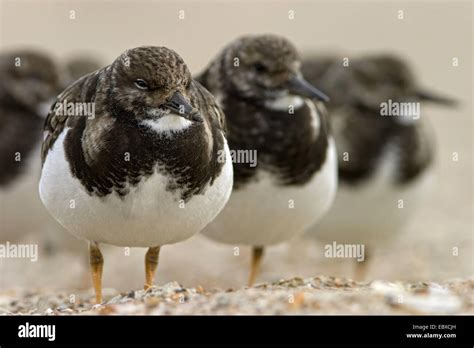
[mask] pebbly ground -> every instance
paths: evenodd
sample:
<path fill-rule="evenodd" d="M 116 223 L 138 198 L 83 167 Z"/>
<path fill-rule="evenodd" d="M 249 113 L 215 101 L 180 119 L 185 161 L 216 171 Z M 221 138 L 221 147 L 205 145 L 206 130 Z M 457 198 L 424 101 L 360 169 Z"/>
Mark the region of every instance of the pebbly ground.
<path fill-rule="evenodd" d="M 104 304 L 95 306 L 92 291 L 81 291 L 74 293 L 43 291 L 13 290 L 0 293 L 0 314 L 77 315 L 135 315 L 148 314 L 152 315 L 193 314 L 357 314 L 459 314 L 474 313 L 474 280 L 456 280 L 444 283 L 424 282 L 415 283 L 378 281 L 366 282 L 356 282 L 350 279 L 320 276 L 312 278 L 293 278 L 270 283 L 262 283 L 250 288 L 208 289 L 199 286 L 195 288 L 186 288 L 174 281 L 159 287 L 155 286 L 146 291 L 140 290 L 121 293 L 115 290 L 104 289 Z"/>
<path fill-rule="evenodd" d="M 422 234 L 418 241 L 402 239 L 389 245 L 374 255 L 364 281 L 354 281 L 354 261 L 350 260 L 324 258 L 323 247 L 311 239 L 302 239 L 268 249 L 263 262 L 257 285 L 251 288 L 245 287 L 249 269 L 249 249 L 241 247 L 237 256 L 233 246 L 217 245 L 198 235 L 186 242 L 163 248 L 156 278 L 158 286 L 145 293 L 142 289 L 144 278 L 143 258 L 145 250 L 104 247 L 104 305 L 95 306 L 87 262 L 87 246 L 81 242 L 75 250 L 62 249 L 50 255 L 41 251 L 37 262 L 21 259 L 0 259 L 0 315 L 35 314 L 67 315 L 124 314 L 384 314 L 474 314 L 474 280 L 472 270 L 471 238 L 466 238 L 464 243 L 453 243 L 449 237 L 443 241 L 426 239 Z M 452 254 L 452 245 L 459 245 L 459 254 Z M 328 275 L 315 277 L 318 273 Z"/>

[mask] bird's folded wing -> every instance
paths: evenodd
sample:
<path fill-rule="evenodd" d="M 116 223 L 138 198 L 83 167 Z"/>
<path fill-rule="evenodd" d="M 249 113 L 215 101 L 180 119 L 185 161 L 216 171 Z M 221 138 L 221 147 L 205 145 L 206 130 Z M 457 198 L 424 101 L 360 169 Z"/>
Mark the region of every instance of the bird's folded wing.
<path fill-rule="evenodd" d="M 43 142 L 41 151 L 42 163 L 43 165 L 48 152 L 52 147 L 58 137 L 66 127 L 74 127 L 78 120 L 78 117 L 67 115 L 66 116 L 64 108 L 58 108 L 57 105 L 65 103 L 92 102 L 94 101 L 97 84 L 103 70 L 99 70 L 81 78 L 69 86 L 60 94 L 52 105 L 45 121 Z"/>
<path fill-rule="evenodd" d="M 195 80 L 194 81 L 195 89 L 198 93 L 198 98 L 201 99 L 200 103 L 204 104 L 207 108 L 209 115 L 211 124 L 216 125 L 222 131 L 225 136 L 226 134 L 226 128 L 224 112 L 221 108 L 217 103 L 214 97 L 202 84 Z"/>

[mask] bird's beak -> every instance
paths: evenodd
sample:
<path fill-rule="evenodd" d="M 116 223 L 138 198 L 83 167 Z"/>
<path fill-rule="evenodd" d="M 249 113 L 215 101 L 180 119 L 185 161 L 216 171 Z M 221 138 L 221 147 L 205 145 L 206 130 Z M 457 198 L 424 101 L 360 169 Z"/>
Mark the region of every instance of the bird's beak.
<path fill-rule="evenodd" d="M 288 81 L 287 87 L 290 94 L 298 95 L 304 97 L 317 99 L 325 102 L 329 102 L 329 97 L 325 94 L 313 86 L 302 77 L 298 75 L 293 75 Z"/>
<path fill-rule="evenodd" d="M 203 119 L 199 112 L 195 109 L 192 106 L 180 92 L 175 92 L 172 96 L 170 100 L 164 104 L 164 107 L 172 111 L 178 115 L 183 117 L 191 121 L 199 122 L 203 122 Z"/>
<path fill-rule="evenodd" d="M 420 101 L 425 101 L 432 102 L 438 104 L 452 107 L 457 106 L 458 102 L 454 99 L 440 95 L 438 95 L 429 91 L 424 90 L 420 90 L 416 92 L 416 95 Z"/>

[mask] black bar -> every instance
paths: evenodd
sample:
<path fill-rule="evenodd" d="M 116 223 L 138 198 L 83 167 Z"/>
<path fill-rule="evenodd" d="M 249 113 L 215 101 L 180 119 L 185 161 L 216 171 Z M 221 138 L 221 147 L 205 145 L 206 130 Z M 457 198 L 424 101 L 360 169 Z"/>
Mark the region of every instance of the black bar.
<path fill-rule="evenodd" d="M 472 347 L 474 322 L 472 316 L 232 316 L 72 316 L 68 317 L 48 316 L 2 316 L 0 320 L 0 348 L 7 348 L 17 344 L 23 346 L 27 345 L 82 344 L 125 344 L 136 345 L 164 343 L 179 344 L 241 343 L 268 344 L 273 343 L 288 344 L 307 343 L 352 345 L 357 344 L 405 344 L 430 347 L 439 345 Z M 33 325 L 55 325 L 55 340 L 50 342 L 47 338 L 30 338 L 19 337 L 19 327 L 26 324 Z M 406 334 L 455 334 L 457 337 L 427 338 L 408 338 Z M 451 325 L 443 328 L 439 325 Z"/>

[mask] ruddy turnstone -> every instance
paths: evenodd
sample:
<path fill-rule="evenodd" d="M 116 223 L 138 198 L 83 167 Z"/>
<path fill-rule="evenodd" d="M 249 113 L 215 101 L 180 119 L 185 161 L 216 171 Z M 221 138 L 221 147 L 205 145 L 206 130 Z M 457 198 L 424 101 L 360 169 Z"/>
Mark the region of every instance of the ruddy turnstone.
<path fill-rule="evenodd" d="M 134 247 L 149 247 L 145 257 L 146 289 L 152 285 L 161 246 L 185 240 L 205 227 L 221 210 L 229 198 L 233 180 L 232 162 L 224 133 L 223 115 L 209 92 L 193 79 L 183 59 L 175 52 L 165 47 L 146 46 L 127 50 L 109 66 L 83 77 L 60 94 L 46 121 L 42 154 L 43 164 L 39 190 L 42 201 L 52 215 L 68 230 L 77 237 L 90 241 L 90 261 L 97 302 L 101 303 L 101 282 L 103 259 L 98 243 Z M 64 105 L 81 105 L 86 108 L 92 102 L 96 109 L 92 118 L 71 114 L 64 114 Z"/>
<path fill-rule="evenodd" d="M 61 84 L 60 73 L 57 65 L 50 56 L 42 52 L 31 50 L 20 50 L 0 54 L 0 70 L 2 78 L 0 80 L 0 211 L 0 242 L 10 241 L 15 242 L 24 237 L 29 233 L 36 233 L 35 238 L 45 232 L 43 226 L 52 222 L 50 217 L 42 205 L 37 193 L 37 186 L 41 169 L 40 154 L 43 124 L 45 116 L 42 112 L 45 103 L 59 93 Z"/>
<path fill-rule="evenodd" d="M 223 50 L 198 79 L 213 93 L 225 112 L 227 121 L 229 145 L 233 154 L 255 153 L 257 158 L 256 164 L 234 157 L 234 189 L 228 204 L 218 216 L 203 232 L 212 239 L 223 243 L 249 245 L 253 247 L 249 285 L 254 283 L 265 247 L 286 241 L 300 234 L 319 219 L 329 207 L 335 194 L 337 183 L 336 153 L 321 103 L 313 103 L 310 98 L 315 98 L 324 101 L 328 99 L 324 94 L 305 81 L 300 71 L 300 58 L 294 46 L 287 39 L 274 35 L 244 36 L 234 41 Z"/>
<path fill-rule="evenodd" d="M 65 64 L 65 69 L 69 75 L 67 83 L 72 83 L 74 82 L 83 76 L 99 69 L 103 66 L 98 60 L 91 56 L 87 56 L 77 56 L 66 61 Z"/>
<path fill-rule="evenodd" d="M 365 261 L 381 241 L 387 241 L 398 234 L 414 212 L 419 199 L 431 185 L 434 153 L 434 147 L 431 130 L 424 115 L 420 113 L 420 105 L 427 101 L 453 106 L 453 100 L 420 89 L 411 70 L 405 61 L 391 55 L 376 55 L 350 59 L 348 66 L 344 66 L 344 59 L 337 57 L 308 58 L 301 69 L 310 82 L 322 86 L 332 96 L 328 108 L 338 153 L 339 175 L 339 186 L 335 202 L 327 215 L 312 229 L 312 233 L 327 243 L 336 243 L 340 245 L 363 245 L 366 255 L 357 263 L 356 278 L 363 278 L 366 272 Z"/>

